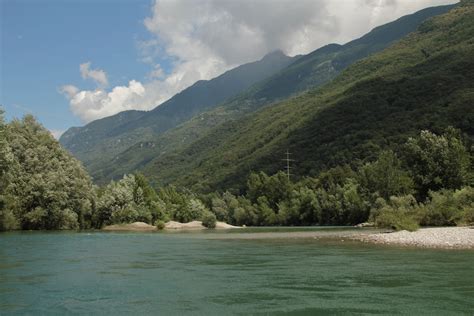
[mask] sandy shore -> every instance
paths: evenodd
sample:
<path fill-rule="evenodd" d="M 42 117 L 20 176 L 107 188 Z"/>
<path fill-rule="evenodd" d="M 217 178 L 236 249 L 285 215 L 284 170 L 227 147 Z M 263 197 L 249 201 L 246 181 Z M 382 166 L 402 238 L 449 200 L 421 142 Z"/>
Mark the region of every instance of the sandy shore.
<path fill-rule="evenodd" d="M 128 224 L 120 224 L 105 226 L 102 230 L 111 231 L 153 231 L 157 230 L 156 226 L 151 225 L 143 222 L 136 222 Z M 165 224 L 165 229 L 170 230 L 195 230 L 208 229 L 203 226 L 201 221 L 194 221 L 186 223 L 182 223 L 174 221 L 170 221 Z M 231 225 L 224 222 L 217 221 L 215 229 L 224 229 L 239 228 L 241 227 Z"/>
<path fill-rule="evenodd" d="M 152 231 L 157 230 L 156 226 L 150 225 L 146 223 L 142 222 L 133 222 L 135 223 L 125 224 L 121 224 L 105 226 L 102 230 L 111 231 Z"/>
<path fill-rule="evenodd" d="M 474 229 L 467 227 L 442 227 L 438 228 L 423 228 L 413 232 L 403 231 L 387 233 L 367 234 L 352 237 L 357 240 L 379 244 L 407 246 L 427 248 L 463 249 L 474 249 Z"/>
<path fill-rule="evenodd" d="M 203 226 L 201 221 L 193 221 L 186 223 L 182 223 L 174 221 L 170 221 L 165 224 L 165 229 L 176 229 L 182 230 L 182 229 L 186 230 L 203 229 L 207 229 L 207 228 Z M 235 226 L 222 222 L 217 221 L 215 229 L 223 229 L 240 228 L 242 227 L 236 226 Z"/>

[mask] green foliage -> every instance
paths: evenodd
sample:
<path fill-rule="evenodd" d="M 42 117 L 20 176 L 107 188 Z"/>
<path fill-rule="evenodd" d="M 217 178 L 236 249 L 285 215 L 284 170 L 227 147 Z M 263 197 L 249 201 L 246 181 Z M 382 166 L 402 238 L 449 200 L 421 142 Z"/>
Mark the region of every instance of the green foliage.
<path fill-rule="evenodd" d="M 2 186 L 3 192 L 4 215 L 8 224 L 2 226 L 18 226 L 23 229 L 66 229 L 87 228 L 91 226 L 92 211 L 95 198 L 91 180 L 79 162 L 68 154 L 58 143 L 47 130 L 42 127 L 32 116 L 28 115 L 21 120 L 14 120 L 6 126 L 2 127 L 6 132 L 9 159 L 7 171 L 3 170 L 2 181 L 6 180 L 6 185 Z"/>
<path fill-rule="evenodd" d="M 275 209 L 280 201 L 287 199 L 292 189 L 291 183 L 289 181 L 286 174 L 283 172 L 279 172 L 273 176 L 269 176 L 263 172 L 258 173 L 251 173 L 248 179 L 247 184 L 247 197 L 254 203 L 256 203 L 260 197 L 266 197 L 269 202 L 269 207 Z"/>
<path fill-rule="evenodd" d="M 449 128 L 446 133 L 440 136 L 426 130 L 422 131 L 418 137 L 409 139 L 406 145 L 405 156 L 407 166 L 409 167 L 415 182 L 418 191 L 421 197 L 425 197 L 429 191 L 436 191 L 442 189 L 458 189 L 467 184 L 470 177 L 470 171 L 471 165 L 470 156 L 462 141 L 458 131 Z"/>
<path fill-rule="evenodd" d="M 375 206 L 371 213 L 371 218 L 377 227 L 394 229 L 395 230 L 403 230 L 414 231 L 419 228 L 418 219 L 420 206 L 418 204 L 415 198 L 411 195 L 407 195 L 402 197 L 391 197 L 388 203 L 382 198 L 377 199 Z"/>
<path fill-rule="evenodd" d="M 403 170 L 401 160 L 391 151 L 382 151 L 375 162 L 369 163 L 366 164 L 359 169 L 359 181 L 367 194 L 374 194 L 387 200 L 392 196 L 408 195 L 414 193 L 414 183 L 407 171 Z"/>
<path fill-rule="evenodd" d="M 212 229 L 216 227 L 216 220 L 217 222 L 216 216 L 212 213 L 208 211 L 206 212 L 205 212 L 202 218 L 202 225 L 210 229 Z"/>
<path fill-rule="evenodd" d="M 129 223 L 137 221 L 145 222 L 150 224 L 154 223 L 158 220 L 165 220 L 169 219 L 166 202 L 162 201 L 143 175 L 126 175 L 118 182 L 112 181 L 104 188 L 99 190 L 98 194 L 97 209 L 95 216 L 95 223 L 97 227 L 110 224 Z"/>
<path fill-rule="evenodd" d="M 173 218 L 178 221 L 184 223 L 189 222 L 193 220 L 200 219 L 207 210 L 205 206 L 198 198 L 192 198 L 187 201 L 187 203 L 176 209 L 175 214 L 174 212 Z"/>
<path fill-rule="evenodd" d="M 466 187 L 455 191 L 446 189 L 436 192 L 430 192 L 429 196 L 430 198 L 423 209 L 420 224 L 426 226 L 454 226 L 458 224 L 470 224 L 473 222 L 474 206 L 474 189 L 471 187 Z"/>
<path fill-rule="evenodd" d="M 155 226 L 156 226 L 158 230 L 161 230 L 165 228 L 166 226 L 165 222 L 162 220 L 158 220 L 155 222 Z"/>
<path fill-rule="evenodd" d="M 218 197 L 214 197 L 216 198 L 213 198 L 211 203 L 212 203 L 211 211 L 215 214 L 217 220 L 226 222 L 227 220 L 228 222 L 229 216 L 228 207 L 226 201 L 223 199 Z"/>

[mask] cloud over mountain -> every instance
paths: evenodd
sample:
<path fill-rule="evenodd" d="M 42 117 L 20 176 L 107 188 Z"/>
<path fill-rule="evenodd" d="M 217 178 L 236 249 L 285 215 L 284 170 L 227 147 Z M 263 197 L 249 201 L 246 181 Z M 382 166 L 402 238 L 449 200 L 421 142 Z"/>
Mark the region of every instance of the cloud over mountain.
<path fill-rule="evenodd" d="M 231 1 L 213 0 L 158 0 L 151 6 L 151 15 L 144 20 L 144 25 L 150 33 L 150 39 L 140 44 L 142 60 L 147 62 L 151 68 L 149 74 L 143 83 L 133 79 L 128 84 L 106 90 L 108 79 L 104 70 L 90 69 L 91 63 L 85 63 L 80 66 L 81 75 L 85 79 L 92 79 L 98 84 L 97 89 L 93 91 L 84 91 L 69 85 L 62 87 L 62 91 L 68 96 L 72 111 L 85 122 L 111 115 L 124 110 L 133 109 L 149 110 L 163 102 L 173 95 L 199 80 L 212 78 L 231 68 L 244 63 L 257 60 L 270 51 L 280 49 L 289 55 L 304 54 L 331 42 L 344 43 L 365 33 L 374 27 L 425 7 L 456 2 L 451 0 L 365 0 L 343 1 L 317 0 L 262 0 L 258 1 L 248 0 Z M 171 60 L 172 68 L 165 72 L 159 62 L 165 59 Z"/>

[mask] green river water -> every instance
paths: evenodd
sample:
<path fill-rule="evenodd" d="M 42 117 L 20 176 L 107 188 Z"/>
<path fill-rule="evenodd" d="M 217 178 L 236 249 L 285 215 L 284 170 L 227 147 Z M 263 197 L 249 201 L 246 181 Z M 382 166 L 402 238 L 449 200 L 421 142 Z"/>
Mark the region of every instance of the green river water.
<path fill-rule="evenodd" d="M 266 229 L 231 232 L 157 233 L 47 232 L 0 233 L 0 315 L 67 315 L 71 314 L 114 315 L 128 314 L 139 315 L 222 315 L 233 314 L 282 315 L 286 314 L 305 315 L 383 314 L 440 315 L 474 315 L 474 251 L 418 249 L 380 246 L 336 239 L 254 238 L 242 239 L 249 231 L 255 235 Z"/>

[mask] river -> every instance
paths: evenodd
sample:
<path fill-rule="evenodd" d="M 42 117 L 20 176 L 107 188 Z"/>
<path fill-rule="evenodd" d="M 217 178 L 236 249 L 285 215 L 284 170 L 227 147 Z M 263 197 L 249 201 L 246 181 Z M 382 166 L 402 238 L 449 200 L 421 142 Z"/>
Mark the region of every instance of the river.
<path fill-rule="evenodd" d="M 229 232 L 161 233 L 65 232 L 14 232 L 0 234 L 0 314 L 64 315 L 73 314 L 115 315 L 120 314 L 159 315 L 288 314 L 306 315 L 349 314 L 474 314 L 474 251 L 417 249 L 374 245 L 335 239 L 307 239 L 279 238 L 253 239 L 229 238 Z M 240 230 L 237 234 L 246 234 L 247 230 Z M 256 235 L 259 229 L 248 230 Z"/>

